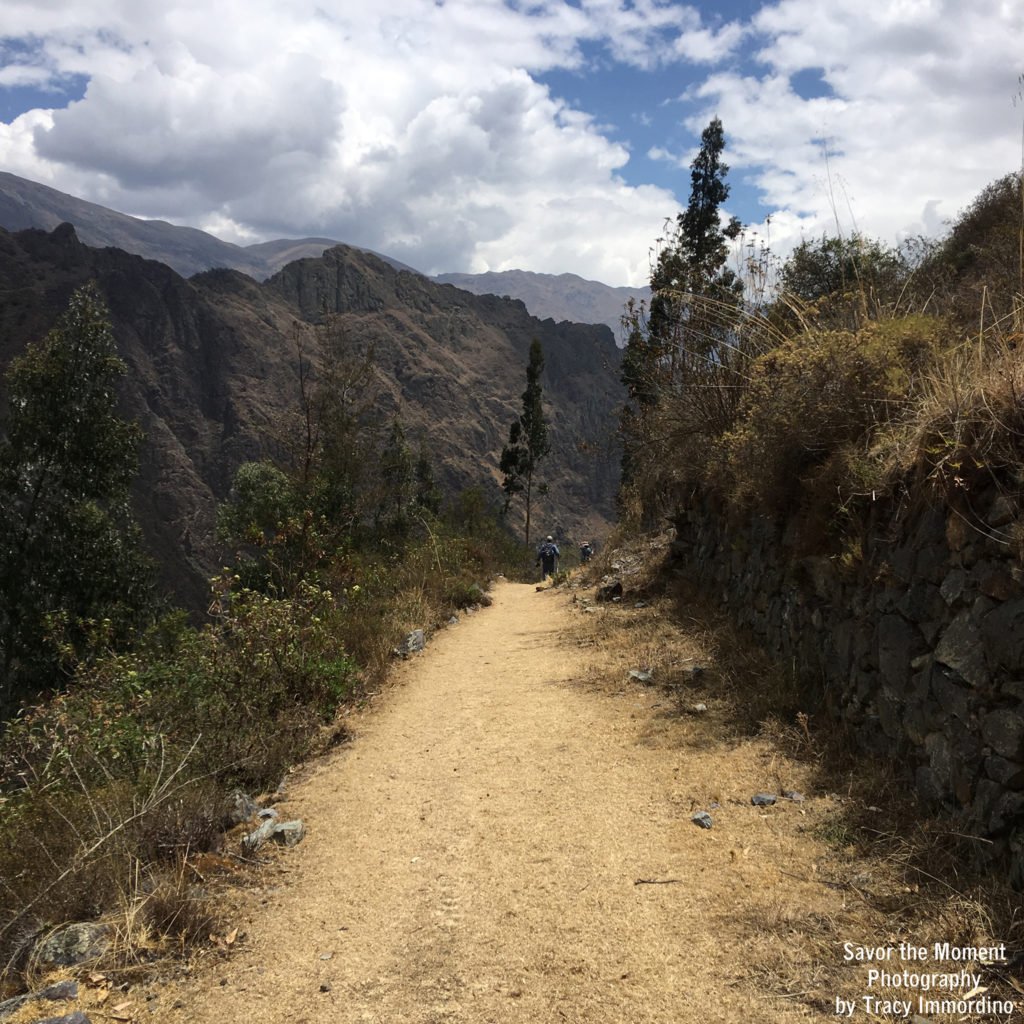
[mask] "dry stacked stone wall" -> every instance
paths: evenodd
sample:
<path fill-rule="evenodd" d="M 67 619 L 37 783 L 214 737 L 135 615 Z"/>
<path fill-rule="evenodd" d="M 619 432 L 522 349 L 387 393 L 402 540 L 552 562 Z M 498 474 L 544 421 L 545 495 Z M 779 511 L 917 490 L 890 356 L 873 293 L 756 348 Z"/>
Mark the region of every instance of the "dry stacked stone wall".
<path fill-rule="evenodd" d="M 957 814 L 974 833 L 994 842 L 977 846 L 1009 864 L 1016 886 L 1024 886 L 1024 575 L 1014 539 L 1022 515 L 1019 499 L 993 490 L 953 507 L 938 501 L 913 510 L 880 501 L 874 506 L 855 558 L 805 553 L 809 545 L 797 526 L 753 516 L 739 523 L 729 520 L 708 500 L 677 513 L 672 556 L 678 569 L 719 601 L 735 621 L 753 631 L 779 659 L 796 667 L 802 681 L 853 731 L 867 752 L 896 758 L 908 766 L 925 803 Z"/>

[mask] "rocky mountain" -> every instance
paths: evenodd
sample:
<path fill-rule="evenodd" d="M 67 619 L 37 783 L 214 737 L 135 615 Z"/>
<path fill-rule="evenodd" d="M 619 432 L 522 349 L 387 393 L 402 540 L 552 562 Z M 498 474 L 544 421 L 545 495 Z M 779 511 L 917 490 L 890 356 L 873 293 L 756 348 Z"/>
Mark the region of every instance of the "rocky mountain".
<path fill-rule="evenodd" d="M 650 301 L 649 287 L 613 287 L 572 274 L 549 275 L 517 270 L 479 274 L 448 273 L 436 276 L 434 280 L 451 284 L 476 294 L 508 295 L 521 299 L 534 316 L 569 320 L 582 323 L 606 323 L 621 344 L 621 317 L 626 303 L 631 299 Z"/>
<path fill-rule="evenodd" d="M 46 186 L 5 172 L 0 172 L 0 226 L 10 231 L 37 228 L 49 231 L 66 222 L 74 225 L 79 239 L 86 245 L 103 248 L 110 246 L 164 263 L 185 277 L 214 268 L 235 269 L 261 281 L 295 259 L 320 256 L 325 250 L 341 243 L 328 238 L 279 239 L 243 247 L 227 242 L 199 229 L 176 226 L 164 221 L 135 218 L 77 198 Z M 400 262 L 380 256 L 398 269 L 413 270 Z"/>
<path fill-rule="evenodd" d="M 294 260 L 320 256 L 325 250 L 341 243 L 327 238 L 281 239 L 245 246 L 230 244 L 198 229 L 176 226 L 163 221 L 135 218 L 74 197 L 47 186 L 0 171 L 0 226 L 11 232 L 34 227 L 51 231 L 63 222 L 72 223 L 81 242 L 94 247 L 111 246 L 164 263 L 185 277 L 214 268 L 230 268 L 262 281 Z M 478 294 L 506 295 L 523 300 L 532 315 L 562 321 L 608 324 L 618 339 L 620 332 L 619 318 L 629 297 L 648 298 L 648 288 L 615 288 L 571 274 L 549 275 L 518 271 L 481 274 L 444 274 L 433 279 Z M 415 272 L 412 268 L 380 253 L 373 253 L 397 269 Z"/>
<path fill-rule="evenodd" d="M 546 358 L 545 399 L 553 448 L 545 467 L 551 492 L 535 512 L 537 526 L 573 539 L 602 532 L 611 519 L 618 464 L 600 444 L 610 433 L 619 396 L 618 353 L 608 328 L 532 318 L 521 301 L 472 294 L 395 268 L 365 252 L 342 246 L 290 264 L 263 283 L 231 269 L 210 270 L 185 279 L 167 265 L 114 249 L 85 246 L 68 223 L 51 230 L 0 231 L 0 369 L 31 340 L 42 338 L 63 310 L 74 287 L 94 279 L 110 309 L 119 349 L 129 368 L 123 399 L 125 412 L 138 419 L 147 435 L 135 500 L 148 543 L 162 564 L 166 584 L 193 607 L 202 604 L 208 572 L 222 563 L 212 532 L 216 503 L 227 495 L 236 467 L 267 452 L 270 436 L 292 417 L 297 404 L 296 344 L 313 345 L 313 321 L 334 312 L 354 346 L 374 345 L 381 417 L 401 416 L 410 438 L 425 437 L 433 454 L 437 475 L 448 492 L 483 483 L 496 494 L 500 451 L 520 410 L 528 348 L 533 335 L 541 339 Z"/>
<path fill-rule="evenodd" d="M 63 222 L 73 223 L 81 242 L 94 247 L 116 247 L 166 264 L 185 276 L 214 267 L 231 267 L 253 276 L 265 276 L 262 260 L 248 255 L 243 247 L 224 242 L 205 232 L 196 229 L 175 226 L 163 221 L 141 220 L 74 197 L 44 185 L 0 171 L 0 225 L 9 231 L 36 228 L 51 231 Z"/>

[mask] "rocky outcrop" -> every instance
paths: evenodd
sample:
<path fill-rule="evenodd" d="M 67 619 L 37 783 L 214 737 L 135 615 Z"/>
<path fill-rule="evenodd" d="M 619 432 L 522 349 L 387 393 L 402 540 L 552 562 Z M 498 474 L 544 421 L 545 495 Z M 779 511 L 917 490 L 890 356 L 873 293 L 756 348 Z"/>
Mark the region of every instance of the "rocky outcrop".
<path fill-rule="evenodd" d="M 66 980 L 49 986 L 39 991 L 29 993 L 11 998 L 0 1003 L 0 1021 L 5 1020 L 19 1011 L 26 1005 L 33 1002 L 51 1002 L 66 1001 L 73 1002 L 78 999 L 79 991 L 78 982 L 71 980 Z"/>
<path fill-rule="evenodd" d="M 73 966 L 101 957 L 108 949 L 112 936 L 112 929 L 106 924 L 89 922 L 80 922 L 66 925 L 54 930 L 37 943 L 33 951 L 33 959 L 41 965 Z"/>
<path fill-rule="evenodd" d="M 990 842 L 979 844 L 979 855 L 1009 855 L 1016 885 L 1024 886 L 1024 573 L 1009 540 L 1022 523 L 1018 497 L 990 491 L 972 496 L 970 509 L 923 503 L 912 513 L 878 501 L 860 542 L 860 558 L 801 553 L 799 528 L 759 517 L 730 523 L 709 500 L 679 512 L 671 556 L 677 569 L 715 597 L 738 623 L 752 630 L 781 661 L 796 665 L 804 683 L 821 696 L 834 716 L 851 726 L 866 752 L 897 758 L 908 766 L 923 801 L 959 816 L 973 833 Z"/>
<path fill-rule="evenodd" d="M 289 846 L 294 846 L 301 842 L 307 832 L 301 818 L 282 823 L 277 822 L 276 815 L 265 818 L 256 830 L 243 836 L 241 843 L 243 852 L 250 854 L 254 853 L 267 842 L 272 840 L 280 845 Z"/>

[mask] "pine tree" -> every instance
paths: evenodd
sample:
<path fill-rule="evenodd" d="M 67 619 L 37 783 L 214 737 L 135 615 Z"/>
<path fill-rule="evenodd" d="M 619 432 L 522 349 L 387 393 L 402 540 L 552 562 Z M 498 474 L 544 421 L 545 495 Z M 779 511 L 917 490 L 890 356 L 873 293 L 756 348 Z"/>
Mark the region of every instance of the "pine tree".
<path fill-rule="evenodd" d="M 63 620 L 70 639 L 80 648 L 91 622 L 103 624 L 111 640 L 126 636 L 132 624 L 148 609 L 151 599 L 151 565 L 141 552 L 140 535 L 129 508 L 129 485 L 137 469 L 137 455 L 142 436 L 138 424 L 122 418 L 116 410 L 116 387 L 126 368 L 118 356 L 107 313 L 93 284 L 76 290 L 63 317 L 42 343 L 29 346 L 24 355 L 13 361 L 6 375 L 10 399 L 5 441 L 0 446 L 0 710 L 8 712 L 14 699 L 58 681 L 54 647 L 46 641 L 54 620 Z"/>
<path fill-rule="evenodd" d="M 425 438 L 420 436 L 417 453 L 414 464 L 415 502 L 419 509 L 428 516 L 437 516 L 440 512 L 444 497 L 441 489 L 436 482 L 430 450 Z"/>
<path fill-rule="evenodd" d="M 541 494 L 547 492 L 543 484 L 535 488 L 535 478 L 539 464 L 550 450 L 542 403 L 543 394 L 540 378 L 545 366 L 541 342 L 535 337 L 531 344 L 526 372 L 528 385 L 522 395 L 523 412 L 511 425 L 508 443 L 502 451 L 500 466 L 503 477 L 502 488 L 506 496 L 505 509 L 506 513 L 516 495 L 525 495 L 525 543 L 529 547 L 530 539 L 532 505 L 535 491 Z"/>

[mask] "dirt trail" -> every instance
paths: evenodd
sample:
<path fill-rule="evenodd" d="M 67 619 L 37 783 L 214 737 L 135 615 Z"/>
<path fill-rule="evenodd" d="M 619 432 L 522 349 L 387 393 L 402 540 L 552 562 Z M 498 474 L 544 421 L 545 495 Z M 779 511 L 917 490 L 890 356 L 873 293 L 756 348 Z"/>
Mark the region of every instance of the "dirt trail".
<path fill-rule="evenodd" d="M 631 717 L 629 704 L 581 686 L 587 653 L 567 638 L 574 610 L 567 593 L 505 583 L 497 587 L 495 605 L 436 636 L 425 653 L 401 666 L 378 711 L 359 717 L 356 741 L 314 765 L 290 791 L 282 813 L 301 815 L 309 828 L 306 841 L 282 857 L 286 878 L 272 879 L 252 920 L 237 922 L 247 939 L 213 974 L 154 1000 L 144 1020 L 232 1023 L 281 1021 L 468 1022 L 508 1021 L 649 1022 L 806 1020 L 813 1012 L 795 1003 L 769 1000 L 751 980 L 740 900 L 766 901 L 774 883 L 803 888 L 791 877 L 802 850 L 793 810 L 775 816 L 773 824 L 736 799 L 730 827 L 704 832 L 691 823 L 688 793 L 714 793 L 719 754 L 688 751 L 651 741 L 648 716 Z M 764 752 L 740 749 L 729 756 L 750 758 L 753 772 Z"/>

